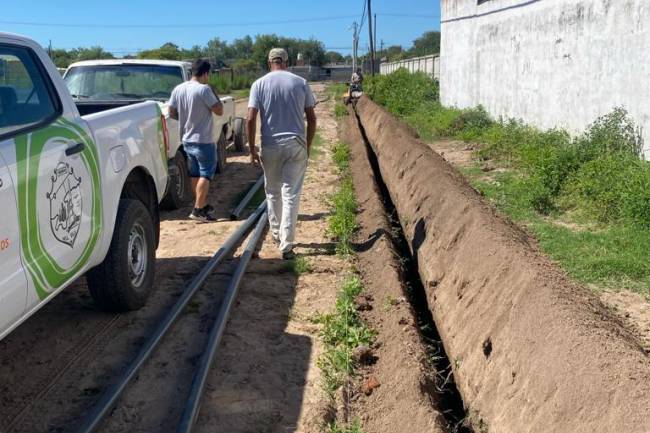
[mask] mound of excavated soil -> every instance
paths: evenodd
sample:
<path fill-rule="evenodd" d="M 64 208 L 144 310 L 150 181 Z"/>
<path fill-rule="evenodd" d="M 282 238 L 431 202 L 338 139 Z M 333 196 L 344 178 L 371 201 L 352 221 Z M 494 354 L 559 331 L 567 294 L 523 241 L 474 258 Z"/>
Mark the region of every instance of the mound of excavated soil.
<path fill-rule="evenodd" d="M 533 240 L 506 219 L 497 214 L 464 179 L 461 175 L 427 146 L 418 140 L 413 132 L 367 98 L 361 98 L 356 107 L 363 128 L 377 156 L 382 176 L 397 210 L 427 292 L 433 315 L 454 368 L 456 381 L 477 431 L 519 433 L 530 432 L 593 433 L 650 432 L 650 360 L 630 331 L 609 312 L 591 292 L 571 281 L 549 260 L 538 251 Z"/>
<path fill-rule="evenodd" d="M 355 120 L 351 115 L 344 126 L 344 139 L 351 145 L 351 169 L 358 206 L 357 220 L 359 227 L 356 236 L 358 243 L 357 266 L 364 282 L 367 306 L 362 313 L 364 321 L 376 332 L 377 345 L 373 352 L 376 362 L 361 371 L 361 383 L 365 384 L 376 378 L 380 385 L 367 397 L 359 388 L 352 394 L 353 412 L 362 418 L 364 433 L 444 433 L 444 418 L 434 407 L 436 395 L 428 391 L 434 372 L 426 371 L 425 349 L 418 336 L 414 314 L 405 298 L 405 291 L 397 255 L 394 250 L 390 226 L 367 154 L 365 145 Z"/>

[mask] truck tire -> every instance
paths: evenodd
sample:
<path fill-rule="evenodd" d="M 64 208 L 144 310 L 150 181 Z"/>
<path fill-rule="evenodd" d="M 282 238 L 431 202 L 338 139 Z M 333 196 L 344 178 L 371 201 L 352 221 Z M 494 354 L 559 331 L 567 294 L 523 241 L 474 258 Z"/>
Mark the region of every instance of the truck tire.
<path fill-rule="evenodd" d="M 136 310 L 144 306 L 149 295 L 152 290 L 155 271 L 155 247 L 154 222 L 147 208 L 139 200 L 121 199 L 119 204 L 112 241 L 106 257 L 102 263 L 87 273 L 87 280 L 90 292 L 98 306 L 103 310 L 120 312 Z"/>
<path fill-rule="evenodd" d="M 247 142 L 247 138 L 246 129 L 244 123 L 244 119 L 240 118 L 235 118 L 233 125 L 233 139 L 234 149 L 238 152 L 245 152 L 245 146 Z"/>
<path fill-rule="evenodd" d="M 217 162 L 216 173 L 219 174 L 224 173 L 227 165 L 227 145 L 225 136 L 223 130 L 217 143 Z"/>
<path fill-rule="evenodd" d="M 172 165 L 169 172 L 169 183 L 167 191 L 161 203 L 161 207 L 166 210 L 176 210 L 188 203 L 192 195 L 190 185 L 190 180 L 186 160 L 183 154 L 179 151 L 172 161 Z"/>

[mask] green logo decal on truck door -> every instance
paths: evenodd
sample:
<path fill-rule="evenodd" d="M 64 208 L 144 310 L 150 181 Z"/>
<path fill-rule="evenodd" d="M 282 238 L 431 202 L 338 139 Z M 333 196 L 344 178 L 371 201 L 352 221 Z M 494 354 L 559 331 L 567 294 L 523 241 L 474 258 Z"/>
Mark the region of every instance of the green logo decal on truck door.
<path fill-rule="evenodd" d="M 22 252 L 23 261 L 31 276 L 40 299 L 43 299 L 77 274 L 88 261 L 98 241 L 102 226 L 102 212 L 99 165 L 95 143 L 81 127 L 63 118 L 60 118 L 48 127 L 16 138 L 17 181 L 17 192 Z M 42 162 L 47 156 L 48 146 L 62 142 L 83 143 L 84 147 L 77 158 L 64 161 L 54 161 L 54 166 L 42 167 Z M 52 252 L 63 246 L 68 252 L 73 248 L 79 252 L 68 263 L 57 261 Z M 82 199 L 82 187 L 92 199 L 86 204 Z M 38 185 L 46 173 L 47 184 Z"/>

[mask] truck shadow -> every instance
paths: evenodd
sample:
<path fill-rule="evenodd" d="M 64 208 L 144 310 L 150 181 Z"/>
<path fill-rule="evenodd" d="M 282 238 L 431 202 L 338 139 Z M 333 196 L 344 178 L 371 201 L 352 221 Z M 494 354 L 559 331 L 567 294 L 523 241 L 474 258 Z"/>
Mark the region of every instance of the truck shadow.
<path fill-rule="evenodd" d="M 201 414 L 198 421 L 196 432 L 212 433 L 218 425 L 219 431 L 236 432 L 264 431 L 273 432 L 293 432 L 299 420 L 313 343 L 309 337 L 291 332 L 287 327 L 290 320 L 295 299 L 297 278 L 291 271 L 286 262 L 278 259 L 254 259 L 251 264 L 242 285 L 238 302 L 234 309 L 222 343 L 222 348 L 212 371 Z"/>
<path fill-rule="evenodd" d="M 88 294 L 84 278 L 77 281 L 0 343 L 0 408 L 0 432 L 71 432 L 108 386 L 117 378 L 180 295 L 185 285 L 208 260 L 204 257 L 181 257 L 157 260 L 156 290 L 146 307 L 136 312 L 117 314 L 98 311 Z M 297 278 L 281 259 L 253 259 L 245 276 L 208 381 L 208 385 L 195 431 L 212 432 L 219 425 L 219 431 L 238 432 L 263 431 L 292 432 L 299 419 L 312 349 L 311 338 L 290 332 L 287 327 L 295 299 Z M 174 431 L 190 387 L 193 375 L 237 260 L 233 259 L 222 264 L 209 278 L 187 307 L 169 333 L 103 424 L 106 431 Z"/>

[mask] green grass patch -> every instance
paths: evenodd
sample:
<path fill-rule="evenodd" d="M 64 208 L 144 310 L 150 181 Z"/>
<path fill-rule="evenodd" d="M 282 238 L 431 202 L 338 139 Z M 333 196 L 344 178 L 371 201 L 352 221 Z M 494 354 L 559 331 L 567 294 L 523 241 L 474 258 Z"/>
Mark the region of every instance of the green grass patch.
<path fill-rule="evenodd" d="M 598 224 L 589 219 L 582 219 L 579 214 L 575 215 L 557 212 L 549 217 L 539 214 L 533 205 L 536 195 L 518 172 L 514 170 L 493 174 L 488 181 L 480 168 L 462 170 L 473 185 L 492 203 L 515 221 L 525 226 L 539 240 L 542 250 L 561 265 L 573 279 L 588 285 L 598 291 L 604 289 L 616 290 L 627 289 L 641 294 L 650 299 L 650 263 L 647 259 L 650 255 L 650 230 L 645 230 L 634 225 L 618 224 Z"/>
<path fill-rule="evenodd" d="M 349 145 L 342 143 L 337 143 L 333 149 L 333 158 L 337 168 L 342 175 L 347 176 L 349 168 L 350 150 Z"/>
<path fill-rule="evenodd" d="M 471 109 L 446 108 L 439 103 L 437 82 L 422 74 L 411 74 L 404 69 L 389 75 L 369 78 L 366 89 L 369 96 L 415 128 L 424 140 L 448 137 L 481 144 L 475 154 L 477 167 L 461 168 L 473 184 L 500 209 L 514 220 L 528 227 L 539 239 L 544 251 L 559 262 L 576 279 L 597 288 L 619 289 L 627 288 L 648 296 L 650 289 L 650 268 L 637 257 L 647 257 L 648 249 L 643 246 L 650 237 L 650 164 L 639 157 L 643 146 L 640 130 L 623 108 L 618 108 L 594 121 L 583 134 L 575 137 L 560 129 L 542 130 L 512 119 L 493 120 L 481 106 Z M 487 160 L 500 169 L 487 175 L 480 168 Z"/>
<path fill-rule="evenodd" d="M 325 350 L 317 362 L 323 374 L 323 388 L 331 397 L 338 388 L 345 384 L 349 377 L 353 376 L 357 366 L 352 355 L 354 349 L 362 345 L 371 345 L 376 334 L 367 327 L 358 314 L 354 300 L 363 290 L 362 284 L 357 276 L 351 276 L 346 279 L 339 290 L 334 313 L 320 316 L 316 322 L 322 325 L 321 336 L 325 345 Z"/>
<path fill-rule="evenodd" d="M 354 252 L 352 242 L 353 235 L 357 228 L 356 217 L 357 209 L 357 205 L 351 179 L 348 177 L 341 179 L 341 184 L 339 189 L 331 198 L 331 202 L 333 209 L 332 213 L 328 219 L 328 233 L 333 236 L 337 242 L 336 249 L 337 253 L 344 256 L 350 255 Z"/>
<path fill-rule="evenodd" d="M 348 91 L 348 87 L 343 83 L 332 83 L 328 86 L 326 91 L 329 97 L 334 99 L 334 100 L 338 101 L 342 100 L 344 96 Z"/>
<path fill-rule="evenodd" d="M 322 373 L 322 386 L 330 398 L 334 399 L 334 393 L 341 387 L 347 384 L 354 375 L 357 366 L 352 353 L 358 346 L 373 344 L 376 334 L 363 322 L 356 308 L 355 298 L 365 290 L 357 274 L 351 274 L 343 282 L 338 291 L 334 312 L 330 314 L 320 315 L 313 322 L 322 325 L 321 336 L 325 349 L 316 362 Z M 357 205 L 350 170 L 350 149 L 346 143 L 337 143 L 333 149 L 333 156 L 341 181 L 339 188 L 330 198 L 329 202 L 332 208 L 332 213 L 328 220 L 328 233 L 336 238 L 336 252 L 347 258 L 354 252 L 352 245 L 352 237 L 357 227 L 356 219 Z M 333 423 L 326 427 L 329 433 L 362 433 L 361 423 L 358 419 L 345 426 Z"/>
<path fill-rule="evenodd" d="M 357 204 L 349 168 L 350 149 L 348 145 L 344 143 L 337 143 L 333 149 L 333 158 L 339 172 L 341 180 L 339 188 L 330 198 L 330 204 L 332 208 L 332 213 L 328 219 L 328 233 L 336 239 L 337 243 L 336 248 L 336 252 L 341 255 L 346 256 L 353 253 L 352 239 L 354 234 L 358 227 L 356 222 Z"/>
<path fill-rule="evenodd" d="M 340 102 L 336 102 L 334 109 L 335 116 L 338 118 L 347 116 L 348 115 L 348 111 L 346 105 Z"/>
<path fill-rule="evenodd" d="M 329 425 L 327 429 L 327 433 L 363 433 L 360 420 L 356 418 L 350 425 L 346 426 L 341 426 L 337 423 L 333 423 Z"/>
<path fill-rule="evenodd" d="M 299 276 L 308 273 L 312 273 L 313 269 L 309 261 L 305 257 L 301 256 L 297 256 L 295 259 L 291 260 L 286 263 L 287 270 L 294 274 L 295 276 Z"/>

